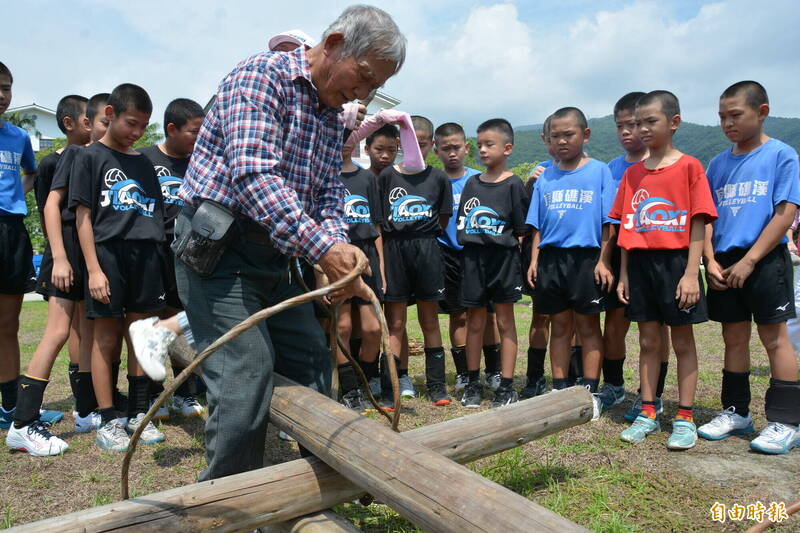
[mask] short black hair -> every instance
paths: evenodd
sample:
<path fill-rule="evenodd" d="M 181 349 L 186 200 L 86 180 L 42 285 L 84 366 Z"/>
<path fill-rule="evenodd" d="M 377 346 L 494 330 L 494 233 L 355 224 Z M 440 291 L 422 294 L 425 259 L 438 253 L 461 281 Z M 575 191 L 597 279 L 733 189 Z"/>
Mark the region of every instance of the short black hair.
<path fill-rule="evenodd" d="M 545 120 L 543 124 L 542 130 L 542 134 L 546 137 L 549 137 L 550 131 L 550 125 L 552 117 L 552 115 L 549 115 Z"/>
<path fill-rule="evenodd" d="M 478 134 L 488 130 L 493 130 L 498 132 L 503 136 L 506 143 L 514 145 L 514 133 L 510 122 L 502 118 L 493 118 L 485 121 L 478 126 L 477 131 Z"/>
<path fill-rule="evenodd" d="M 621 97 L 614 106 L 613 113 L 614 118 L 616 118 L 618 114 L 624 111 L 634 112 L 638 101 L 641 97 L 645 96 L 646 93 L 639 91 L 630 92 Z"/>
<path fill-rule="evenodd" d="M 444 137 L 454 135 L 461 135 L 466 141 L 466 135 L 463 127 L 459 124 L 450 122 L 439 125 L 436 129 L 434 133 L 434 138 Z"/>
<path fill-rule="evenodd" d="M 11 83 L 13 84 L 13 77 L 10 70 L 4 63 L 0 62 L 0 75 L 7 75 L 9 78 Z"/>
<path fill-rule="evenodd" d="M 670 119 L 676 115 L 680 115 L 680 108 L 678 98 L 671 92 L 664 90 L 656 90 L 647 93 L 638 100 L 637 107 L 640 107 L 651 104 L 655 102 L 660 102 L 662 111 L 667 118 Z"/>
<path fill-rule="evenodd" d="M 582 130 L 588 129 L 588 122 L 584 113 L 576 107 L 563 107 L 554 112 L 548 119 L 558 119 L 570 116 L 574 117 Z M 548 129 L 549 131 L 549 124 Z"/>
<path fill-rule="evenodd" d="M 395 138 L 399 137 L 399 131 L 397 127 L 392 124 L 386 124 L 371 134 L 366 138 L 366 146 L 368 147 L 371 145 L 375 138 L 382 136 L 384 137 Z"/>
<path fill-rule="evenodd" d="M 114 88 L 108 100 L 108 105 L 112 106 L 115 114 L 119 115 L 124 112 L 133 109 L 149 115 L 152 113 L 152 102 L 147 92 L 141 87 L 137 85 L 129 83 L 124 83 Z"/>
<path fill-rule="evenodd" d="M 88 101 L 86 97 L 78 95 L 68 95 L 61 98 L 57 105 L 56 114 L 57 124 L 61 132 L 65 134 L 67 133 L 64 123 L 64 118 L 70 117 L 75 122 L 80 115 L 86 112 L 86 105 Z"/>
<path fill-rule="evenodd" d="M 108 103 L 110 95 L 109 93 L 98 93 L 93 96 L 87 101 L 86 115 L 91 124 L 101 107 L 105 107 Z"/>
<path fill-rule="evenodd" d="M 180 129 L 190 120 L 197 118 L 201 118 L 205 116 L 203 109 L 199 104 L 193 100 L 184 98 L 177 98 L 170 102 L 167 107 L 164 114 L 164 131 L 167 136 L 167 127 L 170 123 L 174 124 L 176 128 Z"/>
<path fill-rule="evenodd" d="M 415 131 L 423 131 L 427 133 L 432 140 L 434 133 L 433 123 L 428 119 L 422 116 L 416 115 L 412 115 L 411 118 L 413 127 Z"/>
<path fill-rule="evenodd" d="M 733 97 L 743 92 L 745 93 L 745 100 L 747 105 L 754 109 L 758 109 L 761 105 L 770 103 L 769 101 L 766 89 L 758 82 L 750 80 L 744 80 L 736 83 L 727 88 L 721 95 L 720 99 Z"/>

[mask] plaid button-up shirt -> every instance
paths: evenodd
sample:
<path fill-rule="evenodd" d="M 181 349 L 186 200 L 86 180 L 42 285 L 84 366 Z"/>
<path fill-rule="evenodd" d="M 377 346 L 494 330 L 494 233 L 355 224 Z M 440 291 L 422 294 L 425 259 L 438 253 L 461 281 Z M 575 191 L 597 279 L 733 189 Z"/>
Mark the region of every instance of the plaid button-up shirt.
<path fill-rule="evenodd" d="M 252 57 L 240 63 L 219 85 L 216 102 L 204 119 L 179 195 L 187 204 L 197 206 L 204 199 L 215 201 L 265 227 L 275 247 L 284 254 L 303 257 L 314 264 L 336 242 L 348 242 L 346 225 L 343 221 L 343 187 L 339 179 L 343 128 L 337 114 L 340 110 L 319 104 L 303 46 L 290 53 L 267 52 Z"/>

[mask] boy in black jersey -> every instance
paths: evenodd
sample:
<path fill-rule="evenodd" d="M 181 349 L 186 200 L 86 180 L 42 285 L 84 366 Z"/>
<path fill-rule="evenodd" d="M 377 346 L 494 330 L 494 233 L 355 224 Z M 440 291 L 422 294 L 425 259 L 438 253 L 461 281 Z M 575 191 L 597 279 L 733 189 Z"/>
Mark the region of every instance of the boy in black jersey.
<path fill-rule="evenodd" d="M 148 408 L 149 379 L 145 376 L 134 357 L 128 356 L 129 399 L 127 424 L 117 418 L 113 405 L 111 370 L 112 357 L 120 342 L 123 323 L 152 316 L 164 309 L 165 302 L 159 246 L 164 242 L 164 209 L 157 178 L 150 160 L 130 147 L 144 132 L 153 108 L 150 98 L 142 88 L 132 84 L 121 84 L 112 92 L 105 110 L 110 122 L 108 130 L 102 139 L 77 154 L 73 164 L 68 205 L 75 209 L 78 234 L 87 269 L 86 299 L 87 317 L 95 319 L 92 352 L 92 376 L 102 424 L 97 433 L 96 443 L 103 448 L 114 451 L 126 451 L 129 441 L 126 431 L 135 432 Z M 164 435 L 149 423 L 141 436 L 146 443 L 164 441 Z"/>
<path fill-rule="evenodd" d="M 399 373 L 407 377 L 408 357 L 400 352 L 407 316 L 407 303 L 412 296 L 416 298 L 420 325 L 424 336 L 426 367 L 426 380 L 429 397 L 434 404 L 442 406 L 452 403 L 445 389 L 445 361 L 438 318 L 438 301 L 443 298 L 444 284 L 440 252 L 436 238 L 447 224 L 452 212 L 452 197 L 450 181 L 445 173 L 430 166 L 420 173 L 407 174 L 396 166 L 384 169 L 379 176 L 379 189 L 384 217 L 383 226 L 386 279 L 386 312 L 390 338 L 390 348 L 393 354 L 400 354 Z M 427 118 L 412 115 L 412 121 L 423 158 L 431 151 L 433 140 L 433 125 Z"/>
<path fill-rule="evenodd" d="M 380 225 L 383 219 L 377 182 L 373 173 L 354 164 L 351 158 L 352 146 L 347 143 L 343 149 L 343 163 L 340 178 L 345 187 L 344 210 L 345 221 L 349 226 L 349 236 L 351 243 L 359 247 L 369 259 L 371 274 L 362 276 L 379 300 L 383 299 L 384 276 L 383 249 Z M 349 345 L 354 328 L 354 318 L 358 322 L 361 338 L 359 359 L 367 379 L 373 382 L 378 378 L 378 359 L 381 333 L 380 324 L 368 302 L 359 298 L 355 298 L 340 306 L 337 327 L 343 343 Z M 340 351 L 337 355 L 337 367 L 342 395 L 341 404 L 360 412 L 370 409 L 364 399 L 354 369 Z"/>
<path fill-rule="evenodd" d="M 482 397 L 482 388 L 479 377 L 480 359 L 487 313 L 486 306 L 490 301 L 494 303 L 497 323 L 501 339 L 501 382 L 495 393 L 492 408 L 517 402 L 518 396 L 512 384 L 517 352 L 517 338 L 513 304 L 521 298 L 523 283 L 519 250 L 519 238 L 526 233 L 525 217 L 528 203 L 528 195 L 520 178 L 507 169 L 506 161 L 513 149 L 513 130 L 509 122 L 503 119 L 491 119 L 479 125 L 477 143 L 481 161 L 487 168 L 486 172 L 469 178 L 462 192 L 458 210 L 458 242 L 463 245 L 462 268 L 461 301 L 467 308 L 467 355 L 468 379 L 461 405 L 471 408 L 479 407 Z"/>
<path fill-rule="evenodd" d="M 14 449 L 23 450 L 34 456 L 58 455 L 68 448 L 68 444 L 48 431 L 39 415 L 44 394 L 55 358 L 73 331 L 77 330 L 79 322 L 76 302 L 83 298 L 75 292 L 60 292 L 51 282 L 53 259 L 50 243 L 48 238 L 36 290 L 48 299 L 48 317 L 45 331 L 24 375 L 20 377 L 17 395 L 17 404 L 13 417 L 13 423 L 6 438 L 7 445 Z M 70 94 L 59 101 L 56 112 L 59 128 L 66 136 L 68 145 L 82 145 L 89 141 L 89 131 L 85 119 L 87 98 Z M 45 235 L 49 236 L 44 215 L 45 204 L 53 181 L 53 177 L 63 149 L 59 149 L 44 157 L 37 170 L 34 186 L 37 205 L 41 218 Z M 73 374 L 78 368 L 78 342 L 73 342 L 70 347 L 70 381 L 73 386 L 73 395 L 79 396 L 74 386 Z M 53 228 L 53 233 L 62 236 L 61 228 Z"/>
<path fill-rule="evenodd" d="M 161 244 L 161 253 L 164 259 L 165 270 L 164 274 L 166 307 L 159 317 L 152 317 L 130 324 L 130 337 L 138 360 L 148 375 L 154 379 L 150 392 L 151 400 L 156 398 L 163 390 L 161 383 L 163 376 L 156 380 L 147 367 L 154 363 L 159 369 L 163 368 L 168 346 L 178 334 L 183 333 L 191 345 L 193 337 L 177 291 L 173 254 L 170 246 L 174 238 L 174 223 L 184 204 L 176 195 L 182 183 L 204 115 L 202 107 L 194 100 L 179 98 L 169 103 L 164 114 L 165 141 L 161 144 L 144 147 L 138 150 L 151 161 L 159 181 L 164 207 L 166 240 Z M 191 382 L 187 380 L 175 391 L 170 408 L 182 415 L 189 417 L 202 415 L 203 408 L 192 394 Z M 165 406 L 156 414 L 155 419 L 166 419 L 170 412 Z M 185 368 L 173 359 L 172 366 L 174 375 L 178 375 Z"/>

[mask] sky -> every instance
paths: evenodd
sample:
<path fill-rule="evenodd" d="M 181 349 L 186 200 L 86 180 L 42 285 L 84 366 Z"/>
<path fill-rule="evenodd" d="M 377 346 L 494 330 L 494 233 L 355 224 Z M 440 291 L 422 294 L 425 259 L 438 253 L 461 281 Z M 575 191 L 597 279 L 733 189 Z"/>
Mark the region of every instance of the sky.
<path fill-rule="evenodd" d="M 768 89 L 773 116 L 800 117 L 800 60 L 800 10 L 794 0 L 652 1 L 613 1 L 579 0 L 498 2 L 471 0 L 374 1 L 391 14 L 408 40 L 407 62 L 400 72 L 388 81 L 383 91 L 401 100 L 398 109 L 429 117 L 436 124 L 448 121 L 461 122 L 469 132 L 485 119 L 503 116 L 516 126 L 539 123 L 559 107 L 578 106 L 591 118 L 610 114 L 616 99 L 632 90 L 670 89 L 680 98 L 683 120 L 705 124 L 716 124 L 718 95 L 730 84 L 745 79 L 757 79 Z M 35 103 L 54 109 L 60 96 L 72 93 L 90 96 L 124 82 L 136 83 L 148 90 L 154 102 L 153 121 L 161 122 L 166 104 L 175 97 L 189 97 L 204 105 L 220 81 L 239 61 L 266 48 L 269 36 L 297 27 L 317 38 L 350 2 L 319 0 L 276 2 L 272 0 L 139 0 L 135 1 L 75 0 L 4 0 L 4 22 L 0 40 L 0 60 L 10 67 L 15 78 L 13 106 Z"/>

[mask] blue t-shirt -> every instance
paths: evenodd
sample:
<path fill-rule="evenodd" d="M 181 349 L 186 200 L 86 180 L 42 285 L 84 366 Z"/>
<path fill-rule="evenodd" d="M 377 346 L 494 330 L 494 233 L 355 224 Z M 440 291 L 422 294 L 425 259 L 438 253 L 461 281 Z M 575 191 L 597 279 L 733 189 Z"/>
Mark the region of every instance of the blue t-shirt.
<path fill-rule="evenodd" d="M 615 158 L 608 162 L 608 166 L 611 172 L 613 180 L 618 188 L 624 174 L 634 163 L 627 162 L 625 158 L 626 156 L 624 154 Z"/>
<path fill-rule="evenodd" d="M 748 154 L 736 155 L 729 149 L 715 156 L 708 166 L 707 175 L 718 214 L 713 226 L 712 241 L 715 252 L 724 252 L 733 248 L 748 248 L 753 245 L 774 214 L 774 207 L 784 201 L 800 205 L 800 169 L 797 152 L 790 146 L 775 139 L 769 139 L 766 143 Z M 780 243 L 788 242 L 785 235 Z"/>
<path fill-rule="evenodd" d="M 22 169 L 28 172 L 34 172 L 36 167 L 34 155 L 28 133 L 24 130 L 7 122 L 3 122 L 0 128 L 0 216 L 7 215 L 27 215 L 27 211 L 20 173 Z"/>
<path fill-rule="evenodd" d="M 580 168 L 570 171 L 562 171 L 555 165 L 549 166 L 535 183 L 526 223 L 541 231 L 540 247 L 551 246 L 563 248 L 581 247 L 600 248 L 602 241 L 602 226 L 613 221 L 607 217 L 613 202 L 616 188 L 608 166 L 600 161 L 591 159 Z"/>
<path fill-rule="evenodd" d="M 446 227 L 438 239 L 440 243 L 452 249 L 460 250 L 464 247 L 458 243 L 457 236 L 457 215 L 461 194 L 468 179 L 474 175 L 480 174 L 480 171 L 465 166 L 465 173 L 462 177 L 455 179 L 450 178 L 453 200 L 453 213 Z"/>

